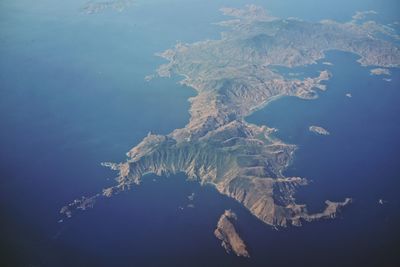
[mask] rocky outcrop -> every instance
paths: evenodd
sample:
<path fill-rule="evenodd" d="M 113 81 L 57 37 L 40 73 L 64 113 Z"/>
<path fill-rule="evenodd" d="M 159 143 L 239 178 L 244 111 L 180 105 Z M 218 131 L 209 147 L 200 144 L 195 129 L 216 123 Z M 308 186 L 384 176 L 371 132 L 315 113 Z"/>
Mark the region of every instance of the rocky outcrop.
<path fill-rule="evenodd" d="M 373 68 L 375 69 L 371 69 L 370 72 L 371 75 L 391 75 L 390 71 L 389 69 L 381 68 Z"/>
<path fill-rule="evenodd" d="M 221 244 L 228 254 L 232 251 L 238 256 L 245 257 L 250 257 L 245 244 L 241 237 L 239 235 L 235 228 L 234 223 L 237 219 L 237 215 L 230 210 L 226 210 L 221 216 L 218 222 L 217 227 L 214 232 L 214 234 L 218 239 L 222 241 Z"/>
<path fill-rule="evenodd" d="M 96 200 L 100 195 L 101 194 L 96 194 L 96 195 L 89 197 L 84 197 L 84 196 L 79 199 L 74 200 L 73 202 L 61 208 L 60 213 L 64 215 L 68 218 L 70 218 L 72 215 L 73 210 L 78 209 L 83 211 L 90 208 L 93 208 L 96 202 Z"/>
<path fill-rule="evenodd" d="M 315 134 L 324 135 L 330 135 L 330 132 L 324 128 L 319 126 L 310 126 L 309 129 L 309 131 L 315 133 Z"/>

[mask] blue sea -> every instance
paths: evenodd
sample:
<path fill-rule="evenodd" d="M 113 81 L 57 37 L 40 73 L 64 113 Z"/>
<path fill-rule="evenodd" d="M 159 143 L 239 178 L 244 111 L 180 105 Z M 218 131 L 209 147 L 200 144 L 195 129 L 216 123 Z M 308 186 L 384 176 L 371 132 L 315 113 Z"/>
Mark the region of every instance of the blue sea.
<path fill-rule="evenodd" d="M 285 174 L 306 177 L 312 182 L 297 193 L 298 202 L 308 204 L 311 212 L 323 209 L 325 200 L 341 201 L 346 197 L 353 197 L 354 203 L 344 209 L 337 219 L 310 223 L 297 227 L 275 230 L 259 221 L 236 202 L 217 193 L 214 188 L 187 181 L 183 174 L 168 177 L 146 176 L 142 185 L 111 199 L 99 201 L 93 208 L 59 224 L 59 208 L 77 197 L 94 194 L 113 183 L 114 172 L 100 166 L 103 161 L 123 161 L 126 152 L 150 132 L 166 134 L 185 125 L 189 119 L 189 97 L 196 95 L 193 89 L 177 84 L 180 78 L 143 80 L 165 61 L 153 55 L 174 45 L 177 41 L 190 42 L 218 38 L 221 28 L 211 24 L 224 19 L 218 11 L 219 7 L 254 3 L 266 7 L 274 16 L 297 17 L 313 21 L 329 18 L 347 22 L 355 11 L 372 9 L 379 12 L 378 18 L 383 24 L 400 20 L 398 1 L 288 1 L 231 1 L 167 0 L 137 1 L 123 12 L 108 10 L 92 15 L 82 14 L 82 8 L 88 2 L 81 0 L 55 1 L 1 0 L 0 5 L 0 212 L 0 266 L 122 266 L 396 266 L 400 266 L 400 256 L 398 252 L 400 215 L 398 157 L 400 129 L 400 70 L 391 69 L 390 82 L 384 81 L 382 76 L 373 76 L 356 62 L 358 56 L 337 51 L 328 52 L 326 59 L 313 65 L 294 69 L 279 69 L 283 74 L 296 73 L 300 76 L 317 76 L 319 71 L 327 69 L 334 75 L 327 83 L 327 90 L 311 101 L 290 97 L 281 98 L 248 117 L 246 121 L 279 129 L 276 136 L 286 142 L 298 145 L 294 161 Z M 226 254 L 213 232 L 219 216 L 228 207 L 238 214 L 238 230 L 248 246 L 252 258 L 244 259 Z M 331 136 L 319 136 L 308 131 L 309 125 L 319 125 L 331 131 Z M 324 61 L 332 62 L 333 66 L 323 65 Z M 195 192 L 193 202 L 187 198 Z"/>

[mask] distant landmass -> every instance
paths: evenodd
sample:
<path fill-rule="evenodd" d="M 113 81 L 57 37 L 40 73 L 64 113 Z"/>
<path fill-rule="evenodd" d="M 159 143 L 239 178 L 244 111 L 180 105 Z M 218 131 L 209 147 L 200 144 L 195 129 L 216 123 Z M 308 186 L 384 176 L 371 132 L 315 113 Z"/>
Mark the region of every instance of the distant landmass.
<path fill-rule="evenodd" d="M 100 1 L 92 1 L 94 0 L 87 2 L 82 9 L 84 13 L 89 14 L 94 14 L 99 13 L 105 10 L 110 9 L 120 12 L 124 11 L 126 8 L 134 4 L 134 0 L 120 0 Z"/>
<path fill-rule="evenodd" d="M 240 203 L 261 221 L 273 227 L 300 226 L 303 222 L 335 217 L 339 210 L 351 202 L 350 197 L 340 202 L 326 201 L 326 208 L 316 213 L 309 213 L 306 205 L 296 203 L 295 194 L 298 187 L 307 185 L 308 181 L 301 177 L 286 177 L 283 172 L 293 160 L 296 145 L 285 143 L 274 136 L 275 129 L 248 123 L 245 118 L 272 101 L 284 96 L 293 96 L 305 99 L 316 99 L 319 90 L 326 90 L 325 82 L 332 76 L 328 71 L 321 71 L 318 76 L 301 79 L 287 79 L 272 67 L 277 66 L 294 67 L 312 64 L 325 57 L 325 51 L 336 50 L 351 52 L 360 56 L 359 63 L 364 66 L 374 66 L 382 68 L 398 67 L 400 63 L 400 49 L 394 41 L 399 39 L 392 29 L 372 21 L 363 22 L 359 21 L 371 12 L 356 14 L 351 21 L 343 23 L 330 20 L 318 22 L 309 22 L 294 18 L 283 19 L 270 16 L 261 7 L 250 5 L 242 9 L 222 8 L 222 13 L 234 18 L 217 24 L 227 29 L 218 40 L 207 40 L 190 44 L 178 43 L 175 47 L 158 54 L 169 62 L 158 67 L 157 76 L 162 77 L 183 76 L 181 83 L 196 89 L 197 95 L 191 98 L 190 121 L 184 128 L 177 129 L 167 135 L 148 134 L 140 143 L 129 151 L 125 162 L 102 164 L 118 172 L 115 185 L 92 197 L 79 199 L 63 207 L 61 212 L 69 217 L 76 208 L 84 209 L 92 205 L 97 197 L 109 197 L 140 183 L 144 175 L 150 173 L 165 175 L 184 172 L 190 180 L 195 180 L 203 184 L 212 184 L 221 194 L 231 197 Z M 245 246 L 230 224 L 235 216 L 228 212 L 221 216 L 216 234 L 226 248 L 232 249 L 237 255 L 248 256 Z M 309 130 L 322 134 L 328 133 L 323 128 L 312 126 Z"/>

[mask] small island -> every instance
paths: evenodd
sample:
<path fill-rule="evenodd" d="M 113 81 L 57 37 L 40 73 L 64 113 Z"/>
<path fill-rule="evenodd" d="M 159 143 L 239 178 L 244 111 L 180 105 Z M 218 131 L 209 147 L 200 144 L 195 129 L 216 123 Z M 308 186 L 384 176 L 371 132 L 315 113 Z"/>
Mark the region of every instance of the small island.
<path fill-rule="evenodd" d="M 244 242 L 238 234 L 232 222 L 237 220 L 237 215 L 230 210 L 226 210 L 221 216 L 218 222 L 217 227 L 214 232 L 214 234 L 218 239 L 222 241 L 221 245 L 225 248 L 226 252 L 229 253 L 232 251 L 238 256 L 246 257 L 250 257 Z"/>
<path fill-rule="evenodd" d="M 381 205 L 383 205 L 387 203 L 387 201 L 381 198 L 381 199 L 378 200 L 378 203 Z"/>
<path fill-rule="evenodd" d="M 320 135 L 330 135 L 330 132 L 327 130 L 319 126 L 310 126 L 309 129 L 309 131 Z"/>
<path fill-rule="evenodd" d="M 376 69 L 371 69 L 370 72 L 371 75 L 389 75 L 391 74 L 389 69 L 381 68 L 374 68 Z"/>

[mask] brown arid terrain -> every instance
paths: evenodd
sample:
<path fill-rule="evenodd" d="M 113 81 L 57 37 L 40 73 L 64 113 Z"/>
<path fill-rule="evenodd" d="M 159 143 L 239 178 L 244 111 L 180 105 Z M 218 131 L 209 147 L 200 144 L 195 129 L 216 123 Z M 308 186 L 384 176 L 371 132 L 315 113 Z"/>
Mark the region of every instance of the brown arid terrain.
<path fill-rule="evenodd" d="M 338 202 L 326 201 L 326 209 L 311 215 L 305 205 L 296 203 L 295 194 L 298 187 L 307 185 L 307 179 L 300 177 L 287 177 L 283 174 L 293 158 L 297 145 L 285 143 L 273 136 L 275 129 L 248 123 L 245 118 L 272 101 L 284 96 L 293 96 L 305 99 L 316 99 L 319 90 L 326 90 L 325 82 L 332 76 L 328 71 L 321 71 L 319 76 L 301 79 L 287 79 L 274 70 L 273 66 L 295 67 L 311 64 L 325 57 L 325 51 L 336 50 L 351 52 L 360 56 L 359 63 L 364 66 L 398 67 L 400 63 L 400 51 L 398 46 L 388 39 L 400 39 L 390 28 L 371 21 L 361 23 L 355 18 L 345 23 L 328 20 L 317 22 L 309 22 L 294 18 L 282 19 L 270 16 L 260 7 L 250 5 L 243 9 L 225 8 L 220 10 L 232 19 L 217 24 L 226 29 L 218 40 L 208 40 L 190 44 L 178 43 L 175 47 L 158 54 L 168 62 L 159 67 L 157 73 L 159 77 L 183 76 L 181 83 L 196 90 L 197 95 L 191 98 L 190 120 L 184 128 L 177 129 L 167 135 L 150 134 L 128 152 L 126 162 L 102 164 L 118 172 L 115 186 L 104 189 L 103 193 L 95 197 L 108 197 L 139 184 L 145 174 L 167 175 L 182 172 L 186 174 L 189 180 L 195 180 L 202 184 L 211 184 L 220 193 L 236 200 L 263 222 L 274 227 L 284 227 L 290 225 L 300 226 L 302 222 L 334 217 L 339 210 L 351 202 L 350 198 Z M 85 201 L 78 200 L 64 207 L 62 212 L 69 217 L 77 207 L 81 209 Z M 222 216 L 221 224 L 229 224 L 230 216 Z M 92 206 L 94 201 L 93 196 L 88 203 Z M 229 244 L 235 252 L 235 244 Z M 380 35 L 388 38 L 379 39 Z"/>
<path fill-rule="evenodd" d="M 217 227 L 214 232 L 214 234 L 221 242 L 222 247 L 229 253 L 232 251 L 238 256 L 246 257 L 250 257 L 245 244 L 237 232 L 233 223 L 237 220 L 237 215 L 230 210 L 226 210 L 221 216 L 218 222 Z"/>

